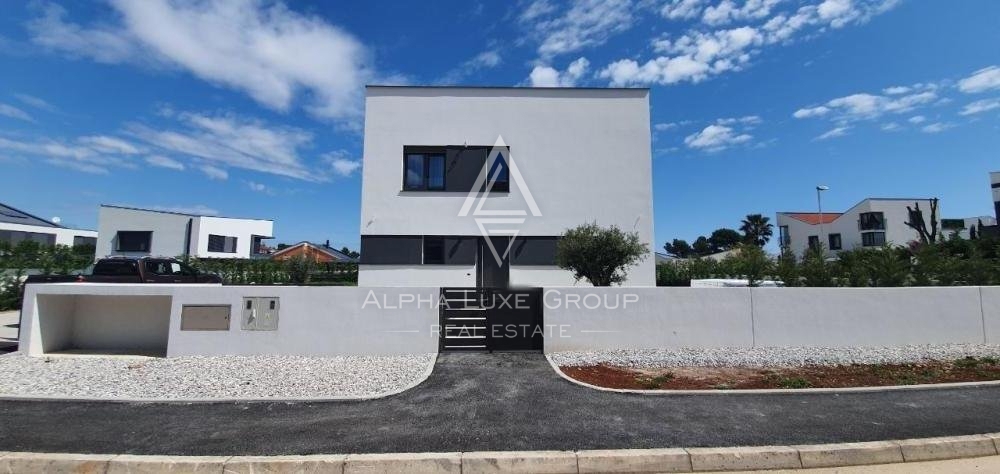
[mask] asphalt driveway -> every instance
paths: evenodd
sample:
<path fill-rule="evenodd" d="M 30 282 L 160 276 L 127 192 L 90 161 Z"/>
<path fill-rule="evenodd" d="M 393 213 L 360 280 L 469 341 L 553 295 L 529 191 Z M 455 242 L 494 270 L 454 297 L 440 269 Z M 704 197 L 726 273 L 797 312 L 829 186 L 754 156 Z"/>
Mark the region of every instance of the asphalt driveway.
<path fill-rule="evenodd" d="M 707 395 L 648 396 L 600 392 L 573 384 L 556 375 L 541 354 L 443 354 L 429 379 L 412 390 L 380 400 L 313 403 L 259 403 L 153 404 L 82 402 L 0 401 L 0 451 L 29 451 L 197 455 L 288 454 L 329 453 L 635 448 L 824 443 L 1000 432 L 1000 387 L 902 391 L 874 393 L 711 396 Z"/>

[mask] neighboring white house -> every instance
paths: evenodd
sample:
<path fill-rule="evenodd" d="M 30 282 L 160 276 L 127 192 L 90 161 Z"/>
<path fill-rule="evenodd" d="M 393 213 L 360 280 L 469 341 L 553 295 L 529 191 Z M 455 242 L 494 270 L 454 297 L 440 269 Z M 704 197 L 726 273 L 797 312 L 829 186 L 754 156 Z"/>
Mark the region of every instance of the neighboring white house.
<path fill-rule="evenodd" d="M 556 243 L 565 230 L 590 222 L 636 232 L 651 250 L 648 257 L 629 270 L 626 286 L 655 286 L 654 264 L 649 89 L 418 87 L 369 86 L 366 91 L 359 286 L 565 286 L 575 284 L 572 274 L 553 265 Z"/>
<path fill-rule="evenodd" d="M 97 231 L 64 227 L 56 222 L 46 220 L 6 205 L 0 203 L 0 241 L 7 242 L 14 245 L 24 240 L 32 240 L 44 245 L 54 245 L 58 244 L 71 246 L 88 245 L 95 245 L 98 235 Z"/>
<path fill-rule="evenodd" d="M 99 235 L 97 245 L 97 256 L 114 255 L 143 256 L 147 255 L 172 257 L 187 255 L 202 258 L 253 258 L 260 254 L 262 240 L 273 238 L 273 224 L 272 220 L 231 218 L 107 205 L 101 205 L 99 215 Z"/>
<path fill-rule="evenodd" d="M 842 213 L 786 212 L 777 212 L 777 224 L 779 232 L 779 245 L 801 256 L 807 248 L 823 243 L 828 255 L 834 255 L 841 250 L 851 250 L 862 247 L 880 247 L 884 244 L 905 245 L 911 241 L 920 240 L 917 231 L 905 225 L 909 218 L 907 206 L 913 207 L 918 201 L 926 223 L 930 227 L 930 200 L 925 198 L 920 199 L 906 198 L 867 198 Z"/>
<path fill-rule="evenodd" d="M 952 235 L 957 233 L 957 236 L 964 239 L 969 239 L 972 235 L 972 228 L 978 229 L 980 224 L 988 227 L 997 225 L 997 220 L 991 216 L 975 216 L 977 217 L 955 218 L 947 218 L 941 219 L 941 228 L 943 238 L 948 238 Z"/>

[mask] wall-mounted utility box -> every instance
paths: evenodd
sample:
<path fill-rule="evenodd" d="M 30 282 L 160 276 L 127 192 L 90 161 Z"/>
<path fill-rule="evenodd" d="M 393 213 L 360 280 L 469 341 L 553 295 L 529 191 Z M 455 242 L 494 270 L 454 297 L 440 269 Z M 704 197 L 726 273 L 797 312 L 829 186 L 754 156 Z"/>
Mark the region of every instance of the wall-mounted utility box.
<path fill-rule="evenodd" d="M 245 297 L 243 301 L 243 311 L 241 325 L 241 330 L 273 331 L 278 329 L 279 309 L 280 306 L 278 297 Z"/>
<path fill-rule="evenodd" d="M 228 331 L 230 326 L 231 305 L 183 305 L 181 315 L 181 331 Z"/>

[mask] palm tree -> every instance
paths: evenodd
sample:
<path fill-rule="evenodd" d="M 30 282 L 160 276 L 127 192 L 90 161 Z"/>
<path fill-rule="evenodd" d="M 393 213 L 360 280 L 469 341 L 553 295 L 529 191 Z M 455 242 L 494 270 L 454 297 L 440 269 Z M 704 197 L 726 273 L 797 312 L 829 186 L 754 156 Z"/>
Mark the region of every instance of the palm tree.
<path fill-rule="evenodd" d="M 769 241 L 773 234 L 773 226 L 769 221 L 769 217 L 765 217 L 760 214 L 749 214 L 741 223 L 740 231 L 744 234 L 745 241 L 756 245 L 762 247 Z"/>

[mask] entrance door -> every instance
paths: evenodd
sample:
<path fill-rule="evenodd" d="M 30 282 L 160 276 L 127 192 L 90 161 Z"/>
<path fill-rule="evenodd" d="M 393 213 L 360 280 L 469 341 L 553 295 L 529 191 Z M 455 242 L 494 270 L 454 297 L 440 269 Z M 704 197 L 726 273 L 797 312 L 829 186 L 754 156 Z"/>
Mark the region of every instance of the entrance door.
<path fill-rule="evenodd" d="M 502 262 L 497 262 L 493 252 L 487 244 L 485 238 L 480 238 L 477 265 L 477 287 L 482 288 L 507 288 L 509 283 L 509 255 L 505 255 L 510 242 L 509 237 L 505 236 L 496 237 L 495 235 L 489 238 L 498 255 L 502 257 Z"/>

